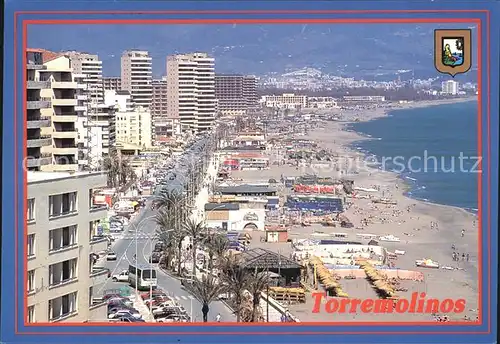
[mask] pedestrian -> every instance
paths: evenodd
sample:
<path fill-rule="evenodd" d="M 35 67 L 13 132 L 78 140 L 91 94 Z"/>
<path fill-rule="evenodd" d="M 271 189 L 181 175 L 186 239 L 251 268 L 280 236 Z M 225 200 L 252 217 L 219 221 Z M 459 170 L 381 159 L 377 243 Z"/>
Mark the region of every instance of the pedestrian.
<path fill-rule="evenodd" d="M 465 259 L 465 253 L 462 253 L 462 261 L 466 260 Z"/>
<path fill-rule="evenodd" d="M 466 256 L 466 260 L 468 263 L 469 259 L 469 255 L 467 252 Z"/>
<path fill-rule="evenodd" d="M 221 317 L 220 313 L 218 314 L 217 314 L 216 318 L 216 322 L 221 322 Z"/>
<path fill-rule="evenodd" d="M 465 229 L 462 229 L 461 233 L 461 237 L 464 237 L 465 231 Z"/>

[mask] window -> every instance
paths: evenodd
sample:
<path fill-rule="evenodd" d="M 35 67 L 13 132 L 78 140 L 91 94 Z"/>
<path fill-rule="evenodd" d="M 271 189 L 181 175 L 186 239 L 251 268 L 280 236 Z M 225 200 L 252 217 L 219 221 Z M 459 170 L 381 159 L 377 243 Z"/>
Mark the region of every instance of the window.
<path fill-rule="evenodd" d="M 32 306 L 28 306 L 27 318 L 27 322 L 30 323 L 34 323 L 35 321 L 35 307 L 33 304 Z"/>
<path fill-rule="evenodd" d="M 29 234 L 28 236 L 27 251 L 27 255 L 28 257 L 32 257 L 35 256 L 35 234 Z"/>
<path fill-rule="evenodd" d="M 76 312 L 77 310 L 77 292 L 75 292 L 53 299 L 49 300 L 49 319 L 53 321 Z"/>
<path fill-rule="evenodd" d="M 77 225 L 60 228 L 49 231 L 49 251 L 55 251 L 76 245 L 77 243 Z"/>
<path fill-rule="evenodd" d="M 77 192 L 72 192 L 68 193 L 56 195 L 49 196 L 49 217 L 54 217 L 76 212 L 77 208 Z"/>
<path fill-rule="evenodd" d="M 35 220 L 35 200 L 33 197 L 32 199 L 28 199 L 27 206 L 27 221 L 30 222 Z"/>
<path fill-rule="evenodd" d="M 74 279 L 77 277 L 77 260 L 76 258 L 69 260 L 53 264 L 49 266 L 49 282 L 50 286 L 55 286 Z"/>
<path fill-rule="evenodd" d="M 35 290 L 35 270 L 32 270 L 28 271 L 27 285 L 27 289 L 28 293 L 34 292 Z"/>

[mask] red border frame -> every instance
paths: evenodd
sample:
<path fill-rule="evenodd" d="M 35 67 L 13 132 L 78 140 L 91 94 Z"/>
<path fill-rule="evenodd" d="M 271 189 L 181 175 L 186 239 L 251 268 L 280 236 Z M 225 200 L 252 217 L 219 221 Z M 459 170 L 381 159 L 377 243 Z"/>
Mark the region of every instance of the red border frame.
<path fill-rule="evenodd" d="M 120 19 L 116 20 L 104 19 L 38 20 L 22 20 L 22 39 L 23 57 L 27 49 L 27 25 L 32 24 L 174 24 L 306 24 L 337 24 L 364 23 L 368 24 L 383 23 L 476 23 L 479 32 L 478 41 L 478 156 L 482 156 L 482 80 L 482 39 L 481 34 L 482 20 L 478 18 L 366 18 L 350 19 L 170 19 L 144 19 L 132 20 Z M 487 157 L 489 162 L 491 153 L 490 134 L 490 81 L 489 77 L 490 61 L 490 18 L 488 10 L 343 10 L 263 11 L 209 11 L 40 11 L 20 11 L 14 13 L 14 71 L 15 75 L 14 86 L 14 113 L 18 115 L 17 105 L 18 95 L 17 82 L 18 78 L 17 33 L 18 15 L 27 14 L 165 14 L 367 14 L 426 13 L 485 13 L 487 36 L 486 42 L 487 70 L 486 90 L 487 106 Z M 397 332 L 381 331 L 359 332 L 350 331 L 344 332 L 335 331 L 307 332 L 144 332 L 18 332 L 18 315 L 19 305 L 17 293 L 18 287 L 18 278 L 15 282 L 15 334 L 43 335 L 91 334 L 95 335 L 128 334 L 158 335 L 163 333 L 177 335 L 195 334 L 220 335 L 257 334 L 257 335 L 296 334 L 310 335 L 322 334 L 491 334 L 491 308 L 488 306 L 488 330 L 471 332 L 461 331 L 426 332 L 418 331 Z M 443 323 L 431 322 L 305 322 L 303 323 L 280 323 L 280 326 L 407 326 L 421 325 L 422 326 L 443 325 Z M 446 325 L 477 325 L 482 323 L 482 230 L 479 229 L 478 252 L 479 322 L 450 322 Z M 55 326 L 59 327 L 120 326 L 116 324 L 104 323 L 36 323 L 28 324 L 24 318 L 24 326 L 28 327 Z M 482 172 L 478 179 L 478 226 L 482 229 Z M 15 216 L 15 271 L 19 272 L 18 251 L 19 247 L 18 238 L 18 212 Z M 232 326 L 277 326 L 273 323 L 225 323 L 219 327 Z M 26 93 L 23 92 L 23 135 L 26 135 Z M 487 201 L 487 238 L 490 243 L 490 225 L 491 205 Z M 24 212 L 24 247 L 27 247 L 27 229 L 26 212 Z M 27 258 L 24 258 L 23 265 L 24 282 L 27 277 Z M 487 185 L 488 201 L 490 197 L 490 177 L 488 172 Z M 181 325 L 177 324 L 172 326 L 203 326 L 203 324 L 186 323 Z M 23 67 L 23 89 L 26 89 L 26 69 Z M 27 194 L 27 177 L 25 172 L 23 184 L 25 194 Z M 23 306 L 27 309 L 27 295 L 23 292 Z M 27 143 L 24 139 L 22 156 L 25 157 Z M 17 120 L 15 123 L 14 138 L 17 142 Z M 488 282 L 488 300 L 491 300 L 491 287 Z M 170 324 L 159 324 L 153 323 L 146 326 L 159 325 L 170 328 Z M 16 163 L 15 185 L 17 186 L 18 166 Z M 491 245 L 488 245 L 488 259 L 491 259 Z M 491 266 L 488 270 L 488 281 L 491 281 Z M 19 153 L 17 146 L 14 154 L 16 161 Z M 14 202 L 18 202 L 17 188 Z M 482 165 L 480 161 L 478 169 L 482 171 Z M 137 324 L 125 324 L 128 328 Z M 24 207 L 27 208 L 27 200 L 24 200 Z M 136 325 L 144 327 L 143 323 Z M 218 325 L 207 323 L 212 326 Z"/>

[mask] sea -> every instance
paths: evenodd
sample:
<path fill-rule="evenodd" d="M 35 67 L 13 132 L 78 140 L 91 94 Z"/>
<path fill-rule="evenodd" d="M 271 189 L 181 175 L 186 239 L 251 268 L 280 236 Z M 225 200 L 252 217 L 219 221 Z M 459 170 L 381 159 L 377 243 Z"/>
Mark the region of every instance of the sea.
<path fill-rule="evenodd" d="M 349 128 L 363 135 L 368 139 L 352 143 L 354 148 L 368 155 L 370 163 L 379 168 L 395 172 L 409 184 L 408 196 L 429 202 L 460 207 L 474 213 L 477 213 L 477 184 L 479 175 L 477 165 L 478 130 L 477 117 L 478 105 L 477 101 L 450 104 L 444 104 L 435 106 L 391 111 L 388 116 L 370 121 L 354 123 Z"/>

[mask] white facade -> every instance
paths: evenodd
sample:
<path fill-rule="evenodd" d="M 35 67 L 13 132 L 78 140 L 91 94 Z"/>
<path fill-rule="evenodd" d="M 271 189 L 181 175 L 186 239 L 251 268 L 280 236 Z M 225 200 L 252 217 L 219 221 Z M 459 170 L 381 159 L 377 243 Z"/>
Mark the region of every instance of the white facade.
<path fill-rule="evenodd" d="M 217 228 L 215 227 L 225 228 L 229 231 L 255 230 L 264 231 L 265 229 L 265 220 L 266 216 L 265 207 L 267 200 L 258 201 L 254 200 L 251 204 L 254 204 L 248 206 L 244 203 L 241 203 L 239 210 L 227 210 L 221 211 L 216 208 L 212 210 L 205 210 L 205 222 L 208 227 Z"/>
<path fill-rule="evenodd" d="M 310 108 L 324 109 L 329 108 L 338 108 L 338 105 L 336 100 L 332 97 L 308 97 L 308 103 L 307 107 Z"/>
<path fill-rule="evenodd" d="M 118 112 L 132 112 L 135 108 L 135 104 L 130 93 L 127 91 L 123 91 L 109 90 L 105 92 L 104 103 L 108 106 L 115 106 Z"/>
<path fill-rule="evenodd" d="M 107 249 L 107 238 L 96 237 L 97 222 L 107 216 L 107 207 L 94 206 L 92 202 L 92 190 L 106 185 L 106 173 L 28 172 L 27 247 L 26 246 L 27 263 L 26 270 L 28 306 L 26 311 L 27 323 L 61 322 L 106 321 L 106 303 L 98 300 L 102 295 L 104 284 L 107 279 L 107 271 L 95 267 L 93 255 Z"/>
<path fill-rule="evenodd" d="M 121 57 L 121 89 L 130 92 L 136 105 L 145 108 L 149 108 L 151 104 L 152 100 L 152 59 L 147 51 L 125 51 Z"/>
<path fill-rule="evenodd" d="M 269 108 L 286 109 L 296 109 L 307 108 L 308 101 L 308 97 L 305 95 L 285 94 L 280 95 L 270 95 L 262 96 L 261 101 L 260 101 L 262 105 Z"/>
<path fill-rule="evenodd" d="M 459 83 L 455 81 L 451 80 L 446 81 L 442 82 L 442 93 L 444 94 L 453 95 L 457 95 L 459 92 Z"/>
<path fill-rule="evenodd" d="M 187 127 L 196 132 L 206 131 L 212 128 L 214 124 L 217 107 L 217 103 L 215 95 L 215 60 L 206 53 L 193 53 L 187 54 L 168 56 L 166 65 L 167 73 L 167 115 L 171 118 L 180 118 L 183 127 Z"/>
<path fill-rule="evenodd" d="M 50 81 L 50 88 L 41 90 L 40 94 L 42 98 L 51 99 L 51 107 L 40 111 L 42 116 L 50 117 L 52 123 L 51 127 L 41 129 L 41 135 L 52 135 L 52 144 L 42 148 L 42 153 L 47 153 L 52 155 L 53 164 L 42 166 L 43 171 L 61 171 L 78 170 L 77 147 L 77 132 L 76 127 L 77 117 L 77 113 L 75 108 L 78 104 L 76 95 L 78 86 L 73 77 L 73 72 L 70 57 L 60 55 L 44 63 L 45 69 L 37 70 L 37 79 L 41 81 Z"/>
<path fill-rule="evenodd" d="M 149 110 L 140 107 L 131 112 L 117 112 L 115 116 L 116 120 L 115 124 L 116 136 L 116 142 L 120 143 L 136 145 L 145 148 L 152 148 L 152 118 Z"/>

